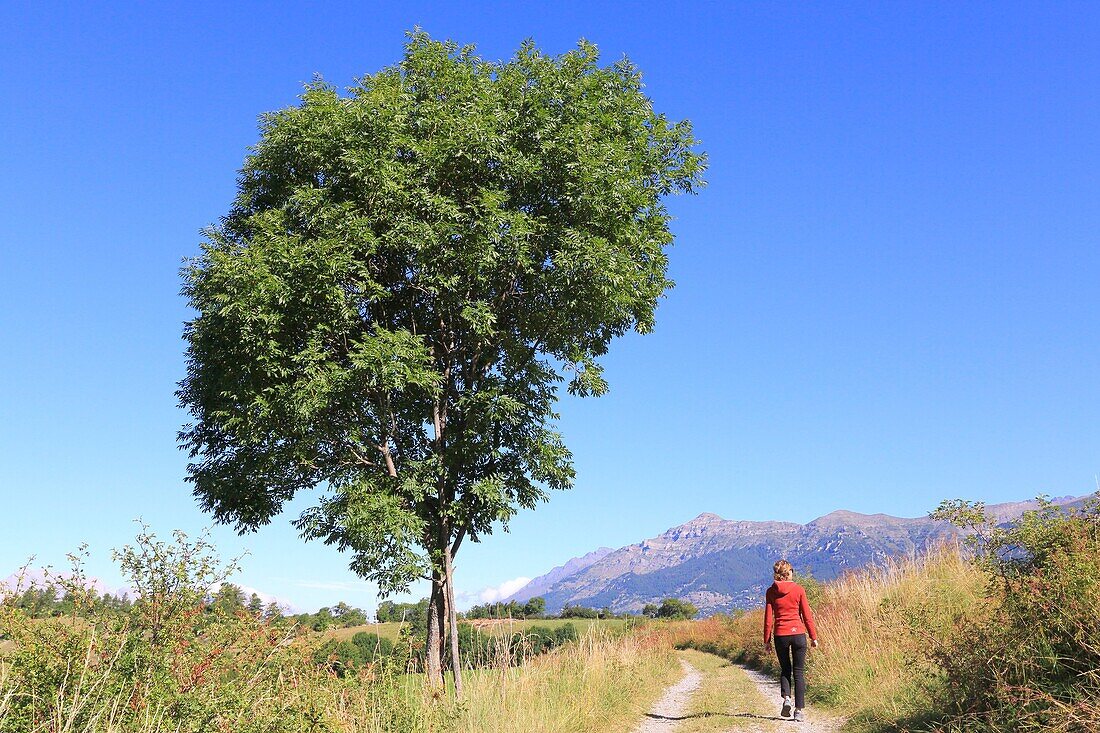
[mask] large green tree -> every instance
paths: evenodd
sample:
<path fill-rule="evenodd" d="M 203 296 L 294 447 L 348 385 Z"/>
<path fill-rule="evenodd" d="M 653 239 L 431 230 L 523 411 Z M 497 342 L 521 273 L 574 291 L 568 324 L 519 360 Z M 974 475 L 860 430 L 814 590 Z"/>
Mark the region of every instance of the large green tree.
<path fill-rule="evenodd" d="M 203 508 L 244 533 L 268 522 L 301 490 L 319 488 L 316 504 L 295 521 L 304 538 L 323 540 L 351 554 L 351 568 L 388 594 L 424 577 L 431 582 L 427 641 L 429 678 L 439 683 L 445 627 L 454 627 L 453 562 L 463 540 L 476 540 L 574 480 L 571 457 L 554 425 L 559 386 L 576 395 L 600 395 L 607 389 L 598 361 L 617 335 L 652 330 L 657 301 L 669 286 L 665 249 L 672 241 L 664 195 L 699 188 L 704 167 L 688 122 L 672 122 L 654 111 L 635 67 L 625 60 L 601 67 L 596 48 L 585 41 L 563 56 L 548 56 L 527 42 L 506 62 L 483 61 L 473 50 L 413 32 L 401 63 L 364 78 L 344 94 L 320 80 L 307 85 L 298 105 L 263 116 L 260 139 L 243 164 L 235 204 L 220 224 L 207 230 L 201 254 L 184 269 L 184 292 L 198 315 L 185 326 L 189 367 L 178 396 L 193 418 L 180 435 L 192 458 L 188 477 Z"/>

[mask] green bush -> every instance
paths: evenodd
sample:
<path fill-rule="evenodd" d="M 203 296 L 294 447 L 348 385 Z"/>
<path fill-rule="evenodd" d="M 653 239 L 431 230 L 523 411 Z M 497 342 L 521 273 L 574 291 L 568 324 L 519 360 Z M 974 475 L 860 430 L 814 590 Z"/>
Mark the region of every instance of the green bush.
<path fill-rule="evenodd" d="M 373 662 L 380 658 L 388 656 L 393 652 L 393 642 L 388 639 L 371 632 L 358 632 L 352 638 L 352 643 L 361 650 L 362 658 L 367 662 Z"/>
<path fill-rule="evenodd" d="M 932 656 L 947 677 L 945 707 L 952 725 L 960 729 L 994 731 L 1076 731 L 1097 730 L 1100 713 L 1100 639 L 1096 623 L 1100 616 L 1100 512 L 1094 502 L 1077 511 L 1065 511 L 1046 502 L 1010 526 L 996 527 L 985 517 L 982 505 L 954 502 L 943 505 L 936 515 L 975 532 L 976 561 L 990 574 L 987 611 L 982 618 L 971 619 L 959 627 L 948 641 L 931 649 Z"/>
<path fill-rule="evenodd" d="M 179 733 L 284 733 L 342 731 L 353 708 L 358 731 L 424 731 L 422 707 L 385 680 L 341 679 L 314 665 L 308 645 L 294 638 L 294 628 L 245 612 L 228 613 L 209 604 L 208 588 L 218 587 L 235 568 L 220 566 L 204 536 L 190 542 L 181 532 L 168 544 L 143 530 L 135 545 L 115 554 L 128 585 L 136 591 L 135 601 L 125 612 L 97 603 L 76 562 L 72 576 L 50 578 L 70 602 L 68 615 L 33 619 L 14 594 L 0 598 L 0 634 L 7 639 L 0 662 L 0 731 L 7 733 L 157 733 L 164 730 Z M 360 655 L 362 647 L 347 641 Z"/>
<path fill-rule="evenodd" d="M 472 669 L 490 667 L 518 666 L 531 657 L 543 654 L 579 638 L 575 624 L 567 623 L 555 628 L 535 624 L 524 631 L 507 636 L 490 633 L 483 633 L 470 624 L 459 624 L 459 645 L 463 666 Z"/>
<path fill-rule="evenodd" d="M 574 606 L 566 605 L 560 613 L 560 618 L 564 619 L 569 618 L 595 619 L 599 617 L 599 613 L 596 609 L 580 606 Z"/>

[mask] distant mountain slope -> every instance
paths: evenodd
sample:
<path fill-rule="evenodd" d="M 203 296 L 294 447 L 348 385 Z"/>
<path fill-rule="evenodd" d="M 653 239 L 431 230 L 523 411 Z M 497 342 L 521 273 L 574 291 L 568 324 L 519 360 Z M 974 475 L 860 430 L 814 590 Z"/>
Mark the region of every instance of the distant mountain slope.
<path fill-rule="evenodd" d="M 843 510 L 833 512 L 808 523 L 731 521 L 708 512 L 648 540 L 612 551 L 604 548 L 571 561 L 538 578 L 508 600 L 524 601 L 539 594 L 546 598 L 548 611 L 556 612 L 566 605 L 609 607 L 616 612 L 639 611 L 644 604 L 672 596 L 689 600 L 706 613 L 743 608 L 758 604 L 767 585 L 771 583 L 771 565 L 778 557 L 786 557 L 799 569 L 825 581 L 878 560 L 919 552 L 938 542 L 956 537 L 957 531 L 948 525 L 925 518 L 901 518 L 883 514 L 867 515 Z M 1032 501 L 989 506 L 987 511 L 1003 523 L 1036 506 Z M 1077 504 L 1083 500 L 1065 496 L 1052 500 L 1059 505 Z"/>
<path fill-rule="evenodd" d="M 611 548 L 602 547 L 581 557 L 571 559 L 563 565 L 556 567 L 547 573 L 534 579 L 518 591 L 504 599 L 503 602 L 516 601 L 522 603 L 536 596 L 543 596 L 560 580 L 582 571 L 612 552 Z"/>

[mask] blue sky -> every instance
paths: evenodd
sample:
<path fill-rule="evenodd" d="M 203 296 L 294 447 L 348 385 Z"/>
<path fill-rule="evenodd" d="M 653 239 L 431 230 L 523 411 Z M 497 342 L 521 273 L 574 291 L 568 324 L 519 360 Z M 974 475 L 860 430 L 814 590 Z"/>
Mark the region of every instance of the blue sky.
<path fill-rule="evenodd" d="M 529 577 L 598 546 L 634 543 L 708 510 L 729 518 L 808 520 L 837 508 L 917 516 L 951 496 L 995 501 L 1089 492 L 1100 466 L 1100 134 L 1100 10 L 1087 3 L 469 3 L 190 3 L 96 4 L 7 2 L 0 6 L 0 203 L 0 378 L 0 577 L 32 555 L 56 565 L 82 540 L 90 544 L 92 572 L 116 582 L 107 554 L 131 538 L 139 515 L 161 533 L 207 525 L 182 480 L 186 461 L 174 439 L 185 418 L 172 393 L 184 370 L 178 268 L 199 247 L 200 229 L 226 212 L 259 113 L 289 105 L 315 72 L 341 87 L 399 59 L 405 31 L 418 24 L 433 35 L 476 44 L 484 57 L 505 58 L 528 36 L 550 52 L 564 52 L 582 36 L 597 43 L 609 63 L 625 53 L 641 67 L 654 104 L 672 118 L 691 118 L 710 160 L 709 187 L 699 196 L 672 200 L 677 238 L 670 269 L 678 285 L 660 307 L 655 334 L 618 341 L 605 363 L 613 392 L 598 400 L 564 402 L 562 427 L 579 469 L 576 487 L 459 554 L 459 587 L 468 597 L 521 575 Z M 300 542 L 288 522 L 305 501 L 253 536 L 214 530 L 226 556 L 248 549 L 241 581 L 307 609 L 343 600 L 373 609 L 374 589 L 357 581 L 333 549 Z"/>

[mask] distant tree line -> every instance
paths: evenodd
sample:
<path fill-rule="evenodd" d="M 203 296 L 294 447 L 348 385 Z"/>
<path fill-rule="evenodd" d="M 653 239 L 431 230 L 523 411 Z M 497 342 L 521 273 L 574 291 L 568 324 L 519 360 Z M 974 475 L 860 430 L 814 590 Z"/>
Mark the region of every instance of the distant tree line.
<path fill-rule="evenodd" d="M 315 631 L 324 631 L 335 628 L 349 628 L 370 623 L 369 617 L 365 611 L 359 608 L 353 607 L 343 601 L 331 607 L 323 607 L 311 614 L 307 613 L 286 616 L 287 620 L 297 624 L 301 627 L 311 629 Z"/>
<path fill-rule="evenodd" d="M 578 605 L 565 605 L 557 615 L 546 615 L 546 603 L 543 597 L 535 597 L 522 604 L 515 601 L 476 605 L 463 614 L 464 619 L 547 619 L 551 618 L 568 619 L 603 619 L 634 618 L 637 614 L 629 613 L 615 613 L 608 606 L 599 609 Z M 648 618 L 675 619 L 691 619 L 698 615 L 698 608 L 689 602 L 674 598 L 666 598 L 659 605 L 650 603 L 643 607 L 641 615 Z"/>
<path fill-rule="evenodd" d="M 313 631 L 322 632 L 331 629 L 350 628 L 371 623 L 367 612 L 342 601 L 330 607 L 323 607 L 312 613 L 285 615 L 277 602 L 264 603 L 257 593 L 248 594 L 240 587 L 231 583 L 222 583 L 217 590 L 209 594 L 205 600 L 204 611 L 228 614 L 247 613 L 255 617 L 273 621 L 282 620 Z M 603 619 L 632 618 L 634 614 L 613 612 L 607 607 L 599 609 L 577 605 L 567 605 L 556 615 L 546 614 L 546 600 L 542 597 L 534 597 L 523 603 L 512 601 L 476 605 L 460 616 L 465 620 L 500 619 Z M 32 618 L 48 618 L 86 612 L 76 608 L 74 593 L 49 583 L 39 586 L 32 586 L 7 598 L 4 602 L 21 610 Z M 425 631 L 429 600 L 425 598 L 415 602 L 382 601 L 374 615 L 378 623 L 405 623 L 414 634 Z M 692 603 L 668 597 L 660 605 L 649 603 L 643 607 L 641 615 L 650 618 L 673 619 L 691 619 L 699 613 Z M 92 603 L 98 611 L 125 613 L 129 610 L 133 600 L 125 593 L 100 595 L 90 589 L 81 604 Z"/>
<path fill-rule="evenodd" d="M 473 606 L 462 615 L 467 619 L 500 619 L 504 618 L 523 619 L 539 619 L 546 618 L 546 603 L 543 597 L 534 597 L 522 604 L 516 601 L 491 603 Z"/>
<path fill-rule="evenodd" d="M 519 666 L 529 659 L 546 653 L 564 644 L 578 639 L 577 628 L 570 622 L 554 628 L 536 625 L 509 635 L 480 630 L 470 623 L 460 623 L 458 629 L 460 664 L 467 669 L 494 667 Z M 314 650 L 314 661 L 342 677 L 368 665 L 387 664 L 400 671 L 412 672 L 422 670 L 427 660 L 420 629 L 408 625 L 402 628 L 397 643 L 371 632 L 360 632 L 346 640 L 330 639 Z M 444 660 L 450 664 L 449 651 Z"/>
<path fill-rule="evenodd" d="M 379 623 L 396 622 L 413 622 L 414 618 L 426 617 L 428 606 L 428 599 L 424 598 L 415 603 L 396 603 L 392 601 L 384 601 L 380 603 L 376 612 L 376 619 Z"/>
<path fill-rule="evenodd" d="M 115 595 L 108 593 L 100 594 L 91 588 L 85 596 L 81 596 L 79 609 L 75 594 L 70 590 L 60 588 L 50 583 L 40 586 L 31 586 L 19 593 L 10 596 L 4 599 L 4 604 L 20 610 L 31 618 L 46 618 L 70 615 L 77 612 L 84 612 L 83 607 L 90 605 L 98 612 L 115 613 L 124 613 L 130 609 L 132 602 L 126 593 Z"/>
<path fill-rule="evenodd" d="M 93 613 L 126 613 L 132 608 L 133 601 L 126 592 L 100 594 L 93 588 L 64 587 L 48 582 L 40 585 L 33 584 L 20 592 L 6 597 L 3 602 L 24 612 L 31 618 L 48 618 L 73 614 L 86 615 Z M 265 605 L 260 597 L 255 593 L 248 595 L 238 586 L 231 583 L 222 583 L 216 590 L 206 596 L 203 607 L 206 613 L 218 612 L 227 614 L 248 613 L 258 618 L 274 619 L 284 617 L 280 608 L 274 601 Z"/>

